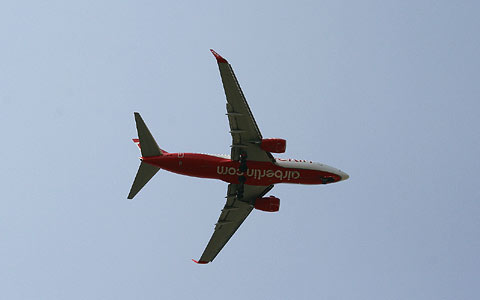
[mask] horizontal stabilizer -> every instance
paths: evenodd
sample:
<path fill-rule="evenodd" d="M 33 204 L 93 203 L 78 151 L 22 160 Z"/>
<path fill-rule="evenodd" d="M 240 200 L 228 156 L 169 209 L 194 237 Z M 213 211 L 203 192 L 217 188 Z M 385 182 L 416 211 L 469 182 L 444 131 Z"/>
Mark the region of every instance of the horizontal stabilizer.
<path fill-rule="evenodd" d="M 132 186 L 129 194 L 127 198 L 132 200 L 135 196 L 146 184 L 146 183 L 161 169 L 157 167 L 146 163 L 142 161 L 139 168 Z"/>
<path fill-rule="evenodd" d="M 156 142 L 142 118 L 138 112 L 134 113 L 135 118 L 138 135 L 140 145 L 141 145 L 140 149 L 143 157 L 161 156 L 163 154 Z"/>

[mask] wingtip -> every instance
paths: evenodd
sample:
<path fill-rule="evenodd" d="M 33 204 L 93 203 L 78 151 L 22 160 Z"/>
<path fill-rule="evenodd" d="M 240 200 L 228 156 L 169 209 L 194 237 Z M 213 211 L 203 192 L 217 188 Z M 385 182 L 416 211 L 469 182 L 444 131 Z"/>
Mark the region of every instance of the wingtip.
<path fill-rule="evenodd" d="M 208 262 L 202 261 L 198 261 L 193 259 L 191 260 L 197 264 L 208 264 Z"/>
<path fill-rule="evenodd" d="M 228 63 L 226 59 L 225 59 L 212 49 L 210 49 L 210 50 L 217 60 L 218 63 Z"/>

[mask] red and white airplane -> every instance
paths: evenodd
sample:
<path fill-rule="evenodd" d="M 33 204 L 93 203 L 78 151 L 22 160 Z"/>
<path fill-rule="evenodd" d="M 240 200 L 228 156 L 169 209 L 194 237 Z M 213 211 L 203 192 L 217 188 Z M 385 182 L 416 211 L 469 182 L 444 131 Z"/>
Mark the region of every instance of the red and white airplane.
<path fill-rule="evenodd" d="M 226 203 L 215 226 L 214 232 L 200 259 L 196 263 L 205 264 L 214 260 L 217 255 L 254 208 L 262 211 L 275 212 L 279 210 L 280 200 L 274 196 L 264 197 L 276 184 L 282 183 L 305 184 L 327 184 L 349 179 L 348 175 L 340 170 L 320 163 L 304 160 L 274 158 L 271 153 L 284 153 L 286 149 L 286 141 L 282 139 L 267 139 L 263 138 L 252 114 L 231 66 L 223 57 L 211 50 L 217 61 L 225 92 L 227 101 L 226 107 L 232 141 L 230 155 L 212 155 L 193 153 L 169 153 L 159 147 L 138 112 L 134 113 L 138 135 L 138 139 L 132 139 L 140 148 L 142 157 L 140 166 L 127 199 L 132 199 L 157 172 L 161 169 L 184 175 L 205 178 L 218 179 L 229 183 L 226 198 Z"/>

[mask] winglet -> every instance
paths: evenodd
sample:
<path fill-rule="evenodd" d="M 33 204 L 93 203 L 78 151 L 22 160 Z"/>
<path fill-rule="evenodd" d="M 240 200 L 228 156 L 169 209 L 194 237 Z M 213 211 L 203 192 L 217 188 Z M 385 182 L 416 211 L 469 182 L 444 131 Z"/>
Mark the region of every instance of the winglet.
<path fill-rule="evenodd" d="M 217 53 L 212 49 L 210 49 L 210 50 L 217 60 L 218 63 L 228 63 L 226 59 L 225 59 Z"/>
<path fill-rule="evenodd" d="M 192 260 L 192 261 L 198 264 L 208 264 L 208 262 L 202 261 L 197 261 L 193 259 Z"/>

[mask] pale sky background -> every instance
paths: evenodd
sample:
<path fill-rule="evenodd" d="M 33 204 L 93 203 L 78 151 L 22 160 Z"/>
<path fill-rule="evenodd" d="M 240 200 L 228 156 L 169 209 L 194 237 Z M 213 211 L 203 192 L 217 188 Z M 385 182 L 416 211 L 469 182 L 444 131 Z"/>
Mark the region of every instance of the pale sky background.
<path fill-rule="evenodd" d="M 0 203 L 0 299 L 453 299 L 480 299 L 480 194 L 478 175 L 480 167 L 480 26 L 479 1 L 2 1 L 0 7 L 0 39 L 1 171 L 2 199 Z M 279 214 L 254 211 L 211 265 L 194 265 L 205 248 L 225 200 L 225 182 L 185 177 L 162 171 L 131 202 L 126 198 L 139 164 L 139 151 L 130 139 L 136 136 L 133 112 L 139 110 L 161 147 L 172 152 L 229 153 L 230 138 L 225 110 L 225 100 L 217 65 L 208 49 L 213 48 L 231 62 L 264 137 L 285 137 L 288 152 L 279 156 L 320 161 L 348 172 L 350 180 L 327 186 L 278 185 L 269 193 L 282 199 Z"/>

